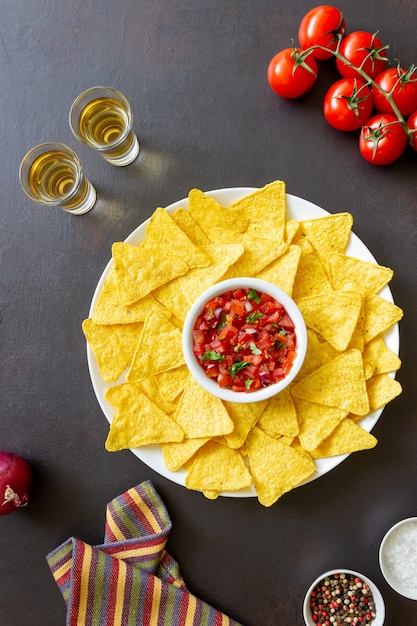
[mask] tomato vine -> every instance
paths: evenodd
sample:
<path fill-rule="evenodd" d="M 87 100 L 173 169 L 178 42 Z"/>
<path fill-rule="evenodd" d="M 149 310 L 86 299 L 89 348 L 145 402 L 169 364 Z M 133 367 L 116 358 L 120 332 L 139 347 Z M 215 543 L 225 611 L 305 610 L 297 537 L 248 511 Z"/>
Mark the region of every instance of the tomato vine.
<path fill-rule="evenodd" d="M 300 48 L 295 45 L 276 54 L 269 63 L 267 77 L 271 88 L 279 95 L 286 98 L 297 98 L 312 88 L 318 75 L 318 66 L 314 61 L 334 58 L 339 72 L 343 79 L 334 84 L 327 92 L 324 103 L 324 114 L 329 124 L 342 131 L 360 130 L 359 150 L 365 159 L 375 164 L 389 164 L 398 159 L 408 144 L 417 151 L 417 68 L 414 64 L 407 70 L 401 68 L 398 61 L 396 67 L 385 68 L 390 61 L 387 55 L 389 45 L 383 45 L 378 36 L 378 32 L 355 31 L 346 35 L 346 23 L 340 10 L 327 4 L 312 8 L 302 19 L 298 34 Z M 371 115 L 374 108 L 378 114 Z M 369 155 L 369 144 L 373 149 Z"/>

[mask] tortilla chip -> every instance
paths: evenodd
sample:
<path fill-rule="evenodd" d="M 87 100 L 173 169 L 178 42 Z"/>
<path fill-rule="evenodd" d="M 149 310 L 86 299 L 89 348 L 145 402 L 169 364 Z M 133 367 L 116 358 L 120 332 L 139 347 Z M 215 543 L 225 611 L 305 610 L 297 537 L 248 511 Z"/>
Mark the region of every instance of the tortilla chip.
<path fill-rule="evenodd" d="M 247 226 L 247 231 L 249 237 L 268 239 L 277 242 L 284 242 L 286 215 L 286 184 L 282 181 L 274 181 L 231 204 L 232 211 L 236 212 L 245 219 Z"/>
<path fill-rule="evenodd" d="M 180 398 L 178 407 L 174 415 L 174 419 L 181 427 L 188 438 L 214 437 L 228 434 L 232 432 L 234 428 L 234 424 L 229 415 L 222 401 L 218 398 L 212 395 L 199 385 L 191 375 L 187 381 L 184 391 Z"/>
<path fill-rule="evenodd" d="M 183 440 L 184 434 L 181 428 L 152 402 L 134 385 L 125 384 L 123 388 L 115 414 L 110 426 L 110 430 L 105 445 L 107 451 L 114 451 L 146 445 L 172 441 L 178 442 Z"/>
<path fill-rule="evenodd" d="M 256 274 L 256 277 L 272 283 L 284 290 L 288 295 L 292 295 L 294 281 L 297 272 L 301 251 L 300 247 L 295 245 L 290 245 L 286 251 L 279 257 L 270 263 Z"/>
<path fill-rule="evenodd" d="M 127 374 L 127 382 L 137 382 L 171 369 L 181 366 L 185 363 L 182 348 L 182 337 L 181 333 L 169 320 L 154 314 L 150 314 L 145 320 L 140 338 Z"/>
<path fill-rule="evenodd" d="M 299 424 L 297 415 L 289 388 L 287 387 L 278 394 L 272 397 L 269 401 L 266 408 L 262 413 L 256 425 L 270 436 L 276 438 L 283 436 L 294 437 L 298 435 L 299 429 Z"/>
<path fill-rule="evenodd" d="M 320 338 L 318 336 L 313 330 L 307 328 L 307 352 L 303 364 L 299 373 L 296 378 L 296 381 L 302 380 L 311 373 L 338 356 L 339 352 L 327 342 Z"/>
<path fill-rule="evenodd" d="M 241 258 L 245 251 L 243 245 L 239 244 L 212 244 L 204 248 L 205 251 L 212 261 L 208 267 L 191 270 L 177 282 L 183 297 L 188 303 L 185 313 L 187 313 L 189 307 L 203 292 L 221 279 L 232 265 L 236 263 Z"/>
<path fill-rule="evenodd" d="M 187 365 L 182 365 L 176 368 L 162 372 L 156 376 L 161 396 L 167 400 L 172 402 L 176 400 L 185 387 L 189 376 L 189 371 Z"/>
<path fill-rule="evenodd" d="M 167 253 L 159 247 L 150 251 L 142 247 L 122 242 L 115 242 L 112 247 L 112 253 L 117 277 L 118 295 L 120 302 L 125 306 L 129 306 L 146 296 L 154 290 L 180 275 L 185 274 L 188 269 L 186 257 L 182 258 Z"/>
<path fill-rule="evenodd" d="M 192 439 L 186 438 L 182 442 L 174 443 L 176 442 L 161 444 L 161 448 L 166 468 L 170 471 L 177 471 L 183 467 L 203 445 L 209 441 L 209 438 L 196 438 Z"/>
<path fill-rule="evenodd" d="M 229 402 L 225 401 L 224 404 L 234 424 L 234 428 L 232 432 L 224 436 L 226 443 L 229 447 L 237 449 L 243 445 L 250 430 L 256 423 L 261 415 L 267 404 L 267 401 L 264 401 L 252 403 L 247 403 Z"/>
<path fill-rule="evenodd" d="M 297 302 L 300 298 L 321 293 L 329 292 L 333 291 L 325 270 L 316 253 L 311 245 L 308 241 L 303 240 L 298 243 L 301 251 L 301 254 L 293 286 L 292 298 Z"/>
<path fill-rule="evenodd" d="M 210 242 L 208 238 L 192 217 L 190 211 L 187 209 L 180 207 L 173 213 L 172 218 L 174 221 L 194 244 L 199 247 L 210 244 Z"/>
<path fill-rule="evenodd" d="M 330 215 L 324 217 L 301 221 L 299 232 L 296 241 L 297 243 L 301 237 L 306 238 L 310 242 L 323 266 L 327 267 L 328 256 L 332 253 L 344 253 L 347 247 L 349 240 L 353 223 L 352 214 L 344 212 Z"/>
<path fill-rule="evenodd" d="M 201 229 L 211 241 L 211 235 L 212 229 L 218 227 L 240 233 L 244 232 L 247 227 L 247 223 L 244 217 L 218 203 L 215 199 L 198 189 L 191 189 L 188 195 L 188 206 L 191 216 Z"/>
<path fill-rule="evenodd" d="M 366 344 L 389 329 L 395 324 L 401 320 L 403 316 L 403 312 L 401 308 L 379 296 L 370 293 L 365 295 L 364 299 L 365 313 L 364 338 Z"/>
<path fill-rule="evenodd" d="M 362 297 L 360 293 L 352 291 L 335 291 L 331 293 L 325 293 L 301 298 L 296 302 L 302 314 L 307 327 L 313 330 L 337 350 L 341 352 L 347 349 L 357 324 L 362 307 Z"/>
<path fill-rule="evenodd" d="M 348 280 L 359 290 L 376 294 L 386 285 L 389 283 L 393 276 L 393 270 L 369 261 L 363 260 L 337 253 L 333 253 L 328 256 L 327 263 L 330 279 L 334 289 L 340 289 L 344 282 Z"/>
<path fill-rule="evenodd" d="M 116 271 L 114 262 L 110 268 L 101 290 L 99 294 L 93 311 L 92 318 L 95 323 L 104 325 L 113 324 L 126 324 L 138 322 L 143 322 L 150 311 L 153 310 L 169 318 L 170 312 L 154 299 L 152 295 L 148 295 L 134 303 L 130 305 L 125 306 L 120 302 L 118 288 Z"/>
<path fill-rule="evenodd" d="M 96 360 L 102 376 L 106 382 L 115 382 L 129 365 L 134 353 L 143 328 L 143 323 L 132 324 L 102 325 L 95 324 L 90 317 L 82 322 L 82 329 Z"/>
<path fill-rule="evenodd" d="M 259 501 L 263 505 L 268 507 L 275 503 L 283 494 L 289 491 L 313 475 L 316 470 L 315 464 L 304 455 L 299 454 L 293 447 L 286 445 L 264 433 L 261 429 L 255 426 L 249 434 L 246 442 L 251 470 Z"/>
<path fill-rule="evenodd" d="M 342 420 L 348 415 L 348 411 L 315 403 L 299 398 L 294 398 L 294 402 L 300 423 L 299 440 L 303 448 L 308 451 L 311 451 L 318 447 L 335 429 Z"/>
<path fill-rule="evenodd" d="M 377 439 L 349 418 L 345 418 L 336 428 L 330 437 L 326 440 L 317 448 L 311 452 L 311 456 L 316 459 L 350 453 L 375 447 L 377 443 Z"/>
<path fill-rule="evenodd" d="M 363 355 L 364 360 L 368 362 L 372 365 L 374 375 L 378 374 L 394 372 L 401 368 L 401 360 L 385 343 L 381 337 L 377 337 L 367 343 L 364 350 Z"/>
<path fill-rule="evenodd" d="M 173 413 L 178 405 L 174 402 L 170 402 L 161 396 L 158 384 L 155 376 L 151 378 L 146 379 L 138 383 L 123 383 L 109 387 L 104 394 L 107 401 L 115 408 L 117 409 L 123 389 L 126 384 L 130 385 L 134 384 L 138 390 L 145 394 L 149 400 L 150 400 L 160 409 L 167 414 Z"/>
<path fill-rule="evenodd" d="M 248 487 L 252 482 L 252 478 L 239 451 L 227 447 L 212 441 L 211 440 L 197 451 L 192 464 L 185 479 L 185 484 L 187 488 L 211 493 L 211 497 L 215 497 L 214 493 L 219 493 L 225 491 L 234 491 Z"/>
<path fill-rule="evenodd" d="M 285 227 L 285 240 L 288 245 L 290 245 L 294 240 L 298 234 L 300 229 L 300 222 L 297 220 L 293 219 L 287 221 Z"/>
<path fill-rule="evenodd" d="M 401 384 L 395 379 L 385 374 L 379 374 L 372 377 L 367 381 L 367 386 L 370 405 L 371 410 L 374 411 L 383 407 L 401 394 L 402 390 Z"/>
<path fill-rule="evenodd" d="M 186 261 L 188 268 L 203 267 L 209 265 L 209 260 L 204 252 L 192 242 L 180 227 L 175 222 L 169 213 L 164 208 L 157 208 L 152 215 L 146 228 L 146 232 L 142 247 L 149 252 L 154 252 L 159 249 L 159 255 L 161 259 L 168 256 L 171 259 L 178 257 Z"/>
<path fill-rule="evenodd" d="M 363 363 L 361 354 L 356 348 L 345 352 L 292 386 L 291 391 L 293 397 L 300 398 L 324 405 L 338 408 L 355 414 L 365 416 L 369 411 L 369 405 Z"/>
<path fill-rule="evenodd" d="M 181 281 L 187 274 L 172 280 L 153 291 L 152 295 L 158 303 L 183 323 L 187 314 L 189 307 L 189 302 L 185 297 L 181 288 Z M 175 321 L 171 319 L 172 323 Z"/>
<path fill-rule="evenodd" d="M 225 279 L 244 276 L 254 276 L 260 272 L 265 267 L 280 257 L 287 250 L 287 245 L 283 242 L 279 242 L 269 241 L 265 239 L 249 237 L 245 233 L 239 237 L 239 241 L 244 245 L 244 252 L 235 263 L 231 265 L 223 277 Z"/>

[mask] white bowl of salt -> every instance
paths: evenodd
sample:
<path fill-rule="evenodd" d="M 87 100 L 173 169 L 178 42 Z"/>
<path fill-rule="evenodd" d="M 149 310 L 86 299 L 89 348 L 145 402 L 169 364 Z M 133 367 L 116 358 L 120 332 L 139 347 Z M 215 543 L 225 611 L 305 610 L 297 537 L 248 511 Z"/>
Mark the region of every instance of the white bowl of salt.
<path fill-rule="evenodd" d="M 417 517 L 411 517 L 403 520 L 394 525 L 386 534 L 381 543 L 379 553 L 379 561 L 381 570 L 387 582 L 396 592 L 405 597 L 410 599 L 417 600 Z"/>

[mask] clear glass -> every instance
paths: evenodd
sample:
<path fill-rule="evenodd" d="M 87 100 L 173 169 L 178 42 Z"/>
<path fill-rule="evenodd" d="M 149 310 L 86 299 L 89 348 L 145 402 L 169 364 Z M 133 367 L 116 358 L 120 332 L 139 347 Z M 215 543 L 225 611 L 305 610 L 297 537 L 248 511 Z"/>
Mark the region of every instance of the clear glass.
<path fill-rule="evenodd" d="M 94 206 L 96 199 L 96 191 L 92 184 L 84 175 L 82 167 L 77 154 L 66 145 L 58 143 L 45 143 L 34 147 L 26 154 L 20 165 L 19 176 L 23 190 L 30 199 L 43 206 L 56 206 L 74 215 L 80 215 L 86 213 Z"/>
<path fill-rule="evenodd" d="M 89 89 L 80 94 L 72 105 L 69 116 L 69 122 L 72 133 L 82 143 L 96 150 L 111 164 L 117 166 L 125 166 L 135 160 L 139 153 L 139 143 L 133 128 L 132 110 L 130 104 L 124 95 L 112 88 L 96 86 Z"/>

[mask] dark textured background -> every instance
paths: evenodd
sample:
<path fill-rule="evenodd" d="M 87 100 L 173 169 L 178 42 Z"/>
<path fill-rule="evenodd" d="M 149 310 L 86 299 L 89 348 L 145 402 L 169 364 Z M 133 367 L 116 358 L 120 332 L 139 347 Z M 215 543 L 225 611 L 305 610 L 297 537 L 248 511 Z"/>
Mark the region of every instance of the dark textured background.
<path fill-rule="evenodd" d="M 378 567 L 378 547 L 383 534 L 397 520 L 417 513 L 417 424 L 415 387 L 416 315 L 417 155 L 410 150 L 395 164 L 381 169 L 367 164 L 358 153 L 356 136 L 339 133 L 328 126 L 321 113 L 322 96 L 336 76 L 332 63 L 321 63 L 318 83 L 311 93 L 296 101 L 282 101 L 267 87 L 266 70 L 270 58 L 297 36 L 298 23 L 314 3 L 305 1 L 239 0 L 100 0 L 2 0 L 0 14 L 0 200 L 1 222 L 0 238 L 1 380 L 0 447 L 22 454 L 33 463 L 38 483 L 29 508 L 0 519 L 0 626 L 58 626 L 65 623 L 64 603 L 46 564 L 45 555 L 71 535 L 97 544 L 102 541 L 106 503 L 141 480 L 152 479 L 174 521 L 168 548 L 179 561 L 190 590 L 248 626 L 299 626 L 302 622 L 301 606 L 306 587 L 325 569 L 342 566 L 359 570 L 378 583 L 386 601 L 387 626 L 416 625 L 416 603 L 396 595 L 386 584 Z M 391 286 L 396 301 L 406 312 L 400 327 L 403 365 L 398 377 L 404 388 L 403 395 L 386 408 L 374 431 L 380 442 L 374 450 L 353 455 L 328 475 L 292 492 L 267 510 L 254 499 L 222 498 L 212 502 L 155 474 L 129 451 L 110 454 L 103 449 L 108 425 L 99 407 L 90 382 L 81 322 L 87 315 L 95 286 L 110 256 L 111 242 L 123 239 L 157 208 L 185 197 L 192 186 L 205 190 L 237 186 L 261 186 L 275 179 L 285 179 L 288 192 L 307 199 L 331 212 L 350 211 L 355 219 L 354 230 L 381 263 L 396 270 Z M 83 89 L 99 83 L 119 88 L 131 101 L 141 145 L 141 157 L 128 168 L 114 168 L 72 138 L 67 121 L 70 104 Z M 100 198 L 93 212 L 76 218 L 56 209 L 43 209 L 27 200 L 19 186 L 18 166 L 26 151 L 39 142 L 57 140 L 76 148 Z M 417 6 L 413 0 L 341 0 L 337 5 L 344 12 L 349 30 L 378 30 L 383 41 L 390 44 L 390 54 L 408 68 L 416 59 Z"/>

